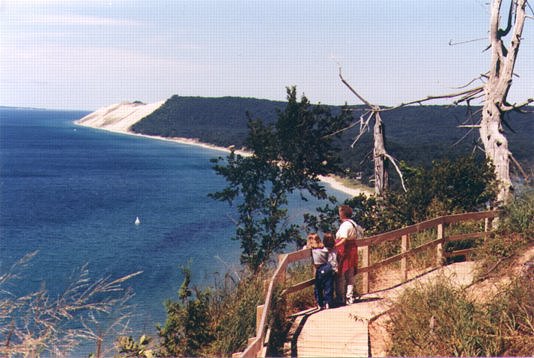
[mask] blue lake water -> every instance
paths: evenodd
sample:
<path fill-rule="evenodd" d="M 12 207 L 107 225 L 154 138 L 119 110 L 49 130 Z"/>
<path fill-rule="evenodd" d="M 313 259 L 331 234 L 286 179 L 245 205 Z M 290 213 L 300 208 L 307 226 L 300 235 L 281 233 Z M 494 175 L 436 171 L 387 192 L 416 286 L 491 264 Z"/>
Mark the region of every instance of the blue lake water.
<path fill-rule="evenodd" d="M 111 276 L 115 278 L 139 271 L 144 272 L 127 283 L 135 292 L 134 302 L 140 314 L 131 322 L 135 332 L 155 333 L 154 325 L 165 321 L 164 299 L 174 299 L 182 280 L 179 267 L 190 262 L 194 283 L 200 285 L 212 282 L 215 272 L 223 274 L 231 267 L 238 267 L 240 244 L 230 239 L 235 230 L 230 218 L 234 213 L 228 205 L 208 198 L 206 194 L 222 189 L 226 183 L 212 171 L 209 160 L 223 153 L 212 150 L 169 142 L 106 132 L 74 125 L 73 121 L 84 116 L 88 112 L 14 109 L 0 108 L 0 273 L 4 272 L 16 261 L 29 252 L 38 250 L 25 275 L 12 290 L 23 294 L 36 290 L 44 283 L 51 293 L 63 290 L 74 270 L 87 264 L 93 277 Z M 291 217 L 297 221 L 305 211 L 315 208 L 316 202 L 304 204 L 296 201 L 291 206 Z M 138 215 L 142 224 L 133 224 Z"/>

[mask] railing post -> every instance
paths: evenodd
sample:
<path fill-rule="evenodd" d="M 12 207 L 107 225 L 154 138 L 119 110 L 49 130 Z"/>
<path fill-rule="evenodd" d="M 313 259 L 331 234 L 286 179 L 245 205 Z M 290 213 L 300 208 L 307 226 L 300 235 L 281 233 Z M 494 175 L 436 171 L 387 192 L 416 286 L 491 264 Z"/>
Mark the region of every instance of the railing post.
<path fill-rule="evenodd" d="M 363 246 L 362 249 L 362 268 L 366 268 L 369 267 L 369 246 Z M 366 272 L 362 274 L 362 293 L 364 294 L 369 293 L 369 272 Z"/>
<path fill-rule="evenodd" d="M 444 229 L 444 225 L 445 224 L 441 223 L 437 225 L 437 239 L 442 241 L 437 244 L 436 249 L 436 265 L 438 266 L 442 266 L 443 264 L 443 249 Z"/>
<path fill-rule="evenodd" d="M 280 267 L 282 264 L 284 260 L 288 255 L 286 254 L 282 254 L 278 255 L 278 266 Z M 280 275 L 281 282 L 285 282 L 286 275 L 286 271 L 287 267 L 284 267 L 281 271 L 281 277 Z M 278 281 L 277 283 L 279 283 Z"/>
<path fill-rule="evenodd" d="M 494 224 L 495 218 L 491 217 L 492 218 L 486 218 L 485 221 L 485 230 L 483 230 L 487 233 L 493 230 L 494 228 Z M 484 237 L 487 238 L 487 235 Z"/>
<path fill-rule="evenodd" d="M 407 280 L 408 276 L 407 258 L 405 255 L 401 260 L 401 278 L 403 282 Z M 404 253 L 408 251 L 410 244 L 410 238 L 408 234 L 404 235 L 402 235 L 401 240 L 401 253 Z"/>
<path fill-rule="evenodd" d="M 256 337 L 257 337 L 260 331 L 261 327 L 260 327 L 262 315 L 263 315 L 264 305 L 258 305 L 256 309 Z"/>

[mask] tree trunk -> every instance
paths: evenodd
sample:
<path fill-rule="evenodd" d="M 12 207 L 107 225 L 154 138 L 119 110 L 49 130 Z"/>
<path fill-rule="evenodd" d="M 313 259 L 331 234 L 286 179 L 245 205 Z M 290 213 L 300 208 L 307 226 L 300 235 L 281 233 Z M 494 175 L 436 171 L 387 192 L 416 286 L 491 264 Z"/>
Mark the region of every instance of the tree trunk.
<path fill-rule="evenodd" d="M 509 157 L 510 153 L 508 147 L 508 141 L 502 132 L 501 119 L 502 114 L 497 106 L 494 104 L 486 102 L 483 109 L 484 113 L 483 118 L 481 123 L 480 134 L 484 147 L 487 158 L 491 160 L 495 167 L 495 173 L 498 184 L 498 192 L 497 199 L 499 203 L 506 204 L 509 200 L 512 187 L 509 171 Z"/>
<path fill-rule="evenodd" d="M 378 196 L 382 196 L 388 189 L 388 174 L 387 170 L 385 166 L 385 156 L 386 154 L 384 136 L 384 128 L 381 119 L 380 114 L 377 112 L 375 116 L 374 135 L 374 163 L 375 185 L 375 194 Z"/>
<path fill-rule="evenodd" d="M 508 24 L 504 30 L 499 28 L 502 0 L 494 0 L 491 7 L 490 32 L 490 40 L 492 53 L 490 69 L 488 75 L 488 80 L 484 87 L 485 98 L 482 115 L 480 134 L 486 155 L 494 164 L 496 177 L 498 181 L 498 194 L 497 199 L 500 204 L 505 204 L 509 202 L 511 195 L 512 185 L 509 172 L 510 156 L 507 138 L 503 135 L 502 121 L 504 112 L 514 108 L 507 103 L 507 95 L 512 83 L 513 72 L 523 29 L 525 18 L 526 0 L 512 0 L 508 18 Z M 505 46 L 503 38 L 513 29 L 508 50 Z M 515 4 L 515 20 L 512 27 L 512 23 L 514 4 Z"/>

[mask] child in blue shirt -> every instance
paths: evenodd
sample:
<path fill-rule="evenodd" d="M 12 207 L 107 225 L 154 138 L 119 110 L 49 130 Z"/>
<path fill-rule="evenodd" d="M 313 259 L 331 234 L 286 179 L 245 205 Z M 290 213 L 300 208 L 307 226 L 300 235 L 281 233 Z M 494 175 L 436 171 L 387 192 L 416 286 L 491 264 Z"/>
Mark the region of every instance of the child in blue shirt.
<path fill-rule="evenodd" d="M 329 308 L 333 307 L 334 279 L 338 268 L 337 265 L 337 257 L 334 249 L 335 241 L 334 235 L 331 233 L 325 233 L 323 241 L 324 241 L 324 245 L 321 241 L 319 235 L 315 234 L 308 235 L 308 243 L 307 247 L 312 249 L 312 256 L 315 269 L 315 282 L 314 293 L 319 309 Z"/>

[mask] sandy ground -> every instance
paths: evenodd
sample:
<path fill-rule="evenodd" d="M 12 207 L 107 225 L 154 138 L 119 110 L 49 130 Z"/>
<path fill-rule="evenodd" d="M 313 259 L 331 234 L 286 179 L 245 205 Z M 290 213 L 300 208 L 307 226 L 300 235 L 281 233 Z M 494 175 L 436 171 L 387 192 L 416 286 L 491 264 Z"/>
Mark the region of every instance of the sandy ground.
<path fill-rule="evenodd" d="M 182 144 L 192 145 L 226 153 L 230 153 L 230 148 L 221 147 L 198 141 L 200 140 L 181 137 L 166 137 L 145 135 L 132 132 L 130 129 L 133 125 L 159 108 L 165 101 L 151 103 L 151 104 L 124 102 L 102 108 L 76 121 L 75 124 L 88 127 L 124 134 L 137 136 L 159 140 L 169 141 Z M 343 184 L 335 178 L 331 176 L 320 176 L 319 179 L 325 184 L 334 189 L 353 196 L 363 193 L 370 196 L 371 191 L 364 190 L 348 187 Z M 236 150 L 235 153 L 245 156 L 252 155 L 248 151 Z"/>

